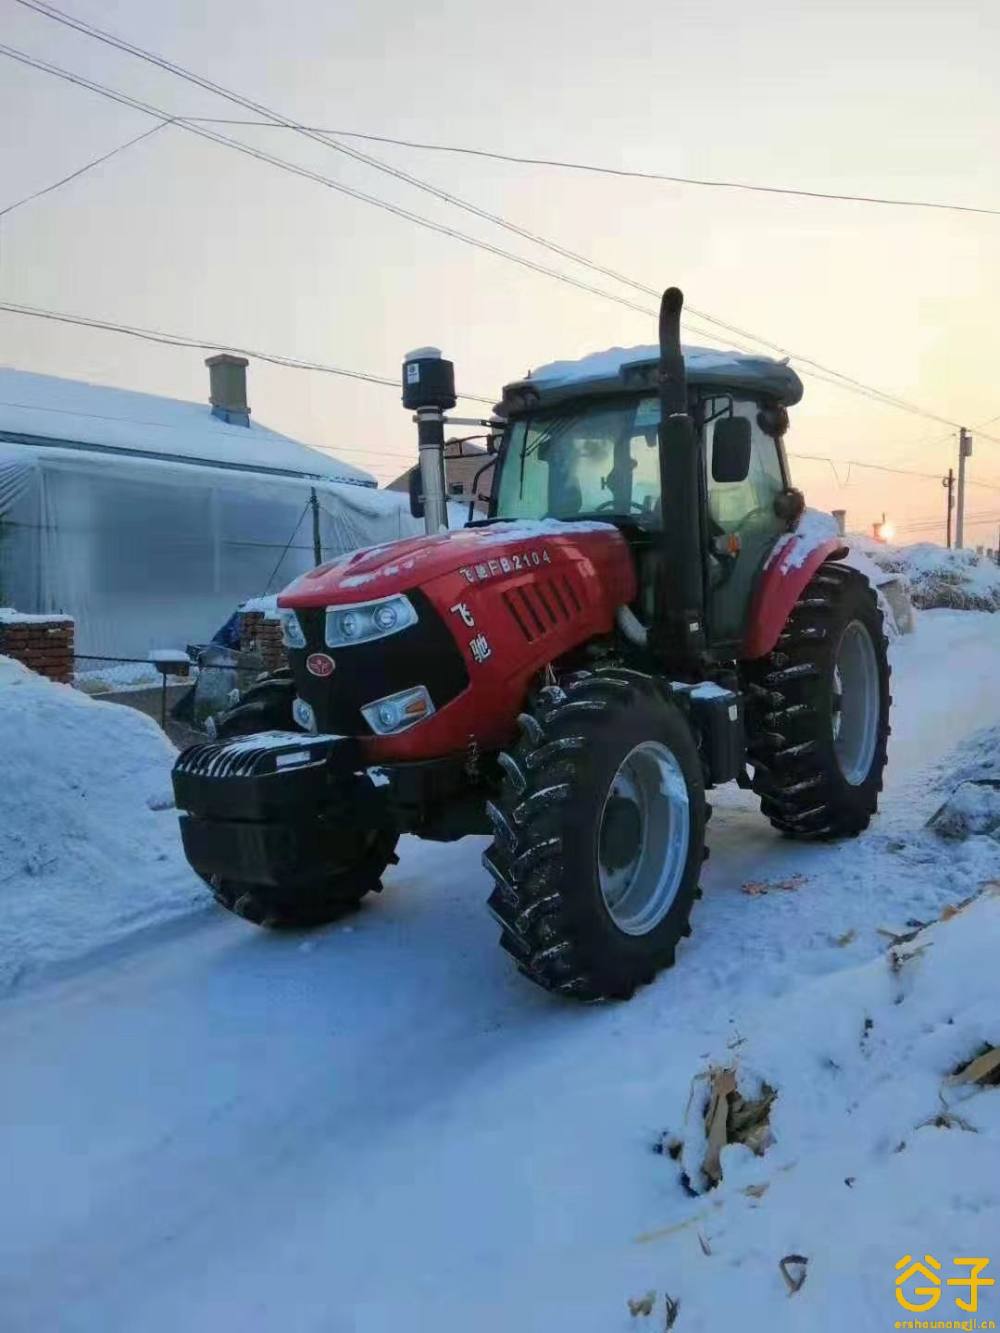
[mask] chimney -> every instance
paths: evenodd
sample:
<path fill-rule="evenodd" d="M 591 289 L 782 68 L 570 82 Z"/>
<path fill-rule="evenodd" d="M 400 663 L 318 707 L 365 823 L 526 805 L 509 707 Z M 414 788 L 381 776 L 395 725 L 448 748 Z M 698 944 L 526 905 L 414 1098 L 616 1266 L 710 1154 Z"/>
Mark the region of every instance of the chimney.
<path fill-rule="evenodd" d="M 210 373 L 210 400 L 212 415 L 228 423 L 250 427 L 250 410 L 247 403 L 246 376 L 247 359 L 226 353 L 222 353 L 206 358 L 205 363 Z"/>

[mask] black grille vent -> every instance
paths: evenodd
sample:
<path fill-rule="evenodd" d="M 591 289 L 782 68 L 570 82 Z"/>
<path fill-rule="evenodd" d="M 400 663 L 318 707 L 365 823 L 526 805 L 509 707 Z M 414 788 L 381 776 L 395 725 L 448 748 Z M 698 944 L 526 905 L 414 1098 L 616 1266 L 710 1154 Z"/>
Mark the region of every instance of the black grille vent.
<path fill-rule="evenodd" d="M 235 777 L 257 777 L 285 768 L 302 766 L 324 760 L 337 738 L 326 736 L 322 737 L 298 736 L 293 733 L 259 733 L 254 735 L 217 742 L 198 744 L 184 751 L 176 762 L 175 772 L 214 778 Z M 292 765 L 280 762 L 278 757 L 293 754 L 298 762 Z"/>
<path fill-rule="evenodd" d="M 523 636 L 529 642 L 533 642 L 560 625 L 570 622 L 582 609 L 582 599 L 571 577 L 566 574 L 557 574 L 548 579 L 524 584 L 506 591 L 502 594 L 504 602 Z"/>

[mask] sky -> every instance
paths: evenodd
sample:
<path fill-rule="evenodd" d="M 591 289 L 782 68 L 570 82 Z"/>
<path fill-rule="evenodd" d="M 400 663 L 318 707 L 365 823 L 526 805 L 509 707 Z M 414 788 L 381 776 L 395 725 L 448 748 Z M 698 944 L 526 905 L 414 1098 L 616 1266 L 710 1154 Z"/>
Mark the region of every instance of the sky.
<path fill-rule="evenodd" d="M 943 201 L 999 209 L 1000 7 L 994 0 L 810 3 L 635 0 L 626 7 L 538 0 L 338 3 L 310 0 L 280 5 L 255 0 L 60 0 L 62 8 L 301 122 L 326 128 L 674 174 L 828 191 Z M 0 298 L 394 377 L 407 349 L 433 343 L 455 362 L 460 390 L 489 396 L 536 365 L 610 346 L 655 342 L 655 316 L 587 293 L 170 126 L 63 188 L 0 218 Z M 1000 216 L 890 207 L 606 177 L 344 139 L 388 163 L 649 286 L 681 285 L 691 305 L 953 422 L 984 427 L 969 464 L 966 542 L 996 546 L 1000 516 L 1000 394 L 995 313 L 1000 304 Z M 815 506 L 847 509 L 849 526 L 864 531 L 885 512 L 904 540 L 942 539 L 946 497 L 939 479 L 957 459 L 954 429 L 813 379 L 793 355 L 807 386 L 787 439 L 794 479 Z M 0 210 L 150 127 L 150 118 L 0 57 Z M 415 432 L 393 389 L 251 362 L 248 389 L 254 418 L 390 479 L 415 461 Z M 0 313 L 0 364 L 190 399 L 208 397 L 203 354 Z M 656 302 L 336 151 L 280 128 L 219 127 L 225 132 L 391 203 L 654 309 Z M 0 0 L 2 41 L 183 116 L 244 116 L 239 107 L 5 0 Z M 848 459 L 928 473 L 916 478 L 848 464 Z M 687 341 L 724 343 L 702 324 Z"/>

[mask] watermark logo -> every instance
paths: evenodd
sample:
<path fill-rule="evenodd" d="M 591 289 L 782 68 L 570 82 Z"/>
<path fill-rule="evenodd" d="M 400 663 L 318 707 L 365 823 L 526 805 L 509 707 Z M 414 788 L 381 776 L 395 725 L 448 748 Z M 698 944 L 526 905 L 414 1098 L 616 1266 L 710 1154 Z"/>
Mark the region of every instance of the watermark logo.
<path fill-rule="evenodd" d="M 995 1286 L 995 1278 L 983 1275 L 991 1261 L 984 1257 L 956 1257 L 952 1262 L 952 1268 L 960 1270 L 960 1275 L 942 1278 L 942 1263 L 929 1253 L 919 1259 L 907 1254 L 896 1263 L 895 1294 L 898 1304 L 908 1312 L 925 1313 L 937 1307 L 947 1287 L 964 1288 L 964 1294 L 954 1294 L 954 1303 L 959 1310 L 972 1314 L 978 1314 L 980 1289 Z M 960 1317 L 945 1319 L 896 1321 L 896 1328 L 996 1329 L 995 1320 L 967 1320 Z"/>

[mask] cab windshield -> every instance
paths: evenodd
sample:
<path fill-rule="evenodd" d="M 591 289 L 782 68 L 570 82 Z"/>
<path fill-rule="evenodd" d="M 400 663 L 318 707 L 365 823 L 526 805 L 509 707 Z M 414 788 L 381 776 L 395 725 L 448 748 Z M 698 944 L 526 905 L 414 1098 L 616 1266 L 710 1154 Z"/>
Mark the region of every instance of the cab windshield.
<path fill-rule="evenodd" d="M 594 516 L 629 518 L 645 527 L 660 527 L 660 485 L 658 451 L 659 398 L 655 395 L 632 399 L 596 400 L 577 407 L 571 404 L 511 422 L 508 428 L 497 495 L 496 516 L 504 518 L 544 518 L 569 519 Z"/>

